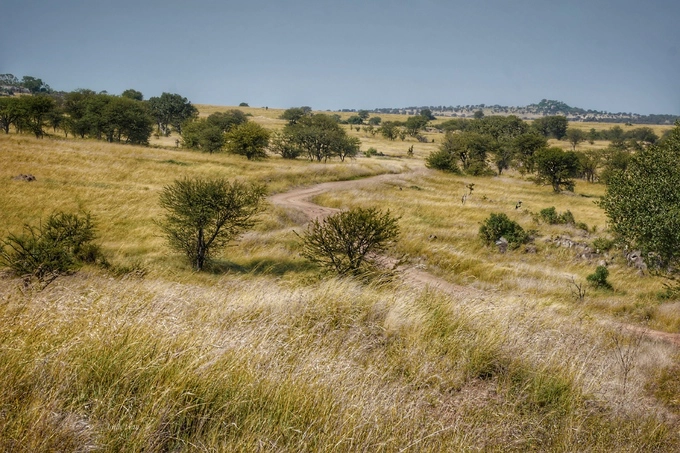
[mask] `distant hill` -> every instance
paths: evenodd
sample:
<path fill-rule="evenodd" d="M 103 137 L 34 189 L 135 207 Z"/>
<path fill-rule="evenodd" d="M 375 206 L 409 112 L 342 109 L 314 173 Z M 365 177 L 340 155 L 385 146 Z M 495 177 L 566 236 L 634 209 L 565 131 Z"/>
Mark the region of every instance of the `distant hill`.
<path fill-rule="evenodd" d="M 398 108 L 375 108 L 372 113 L 417 114 L 424 109 L 430 109 L 435 116 L 442 117 L 472 117 L 476 111 L 482 110 L 485 115 L 515 115 L 524 119 L 533 119 L 544 116 L 557 115 L 564 115 L 571 121 L 603 122 L 620 123 L 653 124 L 674 124 L 680 117 L 675 115 L 659 114 L 644 115 L 628 112 L 611 113 L 606 111 L 588 110 L 570 106 L 560 101 L 543 99 L 538 104 L 532 104 L 522 107 L 480 104 L 476 105 L 438 106 L 429 106 Z"/>

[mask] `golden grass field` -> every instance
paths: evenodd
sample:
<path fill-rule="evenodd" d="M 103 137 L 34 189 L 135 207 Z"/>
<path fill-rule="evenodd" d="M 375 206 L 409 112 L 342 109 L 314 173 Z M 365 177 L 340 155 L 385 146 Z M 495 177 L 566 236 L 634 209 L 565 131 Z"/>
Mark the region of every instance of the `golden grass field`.
<path fill-rule="evenodd" d="M 254 162 L 228 154 L 206 154 L 175 148 L 176 135 L 154 140 L 149 148 L 98 142 L 0 133 L 0 233 L 20 232 L 23 224 L 36 224 L 54 210 L 87 210 L 95 216 L 102 250 L 117 268 L 143 269 L 145 274 L 115 275 L 94 267 L 60 278 L 40 292 L 7 275 L 0 277 L 0 451 L 8 451 L 556 451 L 680 451 L 680 349 L 649 332 L 680 333 L 680 301 L 659 299 L 664 281 L 628 268 L 620 250 L 594 260 L 579 258 L 575 250 L 555 245 L 558 235 L 583 244 L 608 235 L 606 217 L 595 203 L 605 186 L 578 181 L 574 194 L 556 194 L 511 171 L 501 177 L 476 178 L 450 175 L 426 169 L 422 160 L 437 147 L 442 135 L 427 133 L 435 142 L 391 141 L 354 129 L 349 132 L 387 156 L 321 164 L 272 158 Z M 297 233 L 304 231 L 306 216 L 294 210 L 272 205 L 260 215 L 258 224 L 228 247 L 211 272 L 197 273 L 167 246 L 154 220 L 163 215 L 157 197 L 164 186 L 183 176 L 221 177 L 266 183 L 271 194 L 324 182 L 357 179 L 381 174 L 395 175 L 316 196 L 313 202 L 335 208 L 378 206 L 400 216 L 401 238 L 390 253 L 405 264 L 392 280 L 369 283 L 325 276 L 299 256 Z M 477 236 L 480 224 L 493 212 L 503 212 L 534 233 L 535 252 L 521 249 L 503 254 L 482 244 Z M 613 291 L 589 288 L 582 302 L 572 295 L 573 283 L 583 284 L 601 259 L 607 259 Z M 551 205 L 589 226 L 588 231 L 537 222 L 535 214 Z M 283 127 L 280 109 L 240 108 L 270 130 Z M 417 286 L 404 277 L 409 268 L 425 272 L 451 286 Z M 32 173 L 38 180 L 30 183 L 11 179 L 20 173 Z M 198 106 L 203 115 L 233 107 Z M 471 182 L 475 189 L 463 205 L 461 199 Z M 414 145 L 414 158 L 405 154 Z"/>

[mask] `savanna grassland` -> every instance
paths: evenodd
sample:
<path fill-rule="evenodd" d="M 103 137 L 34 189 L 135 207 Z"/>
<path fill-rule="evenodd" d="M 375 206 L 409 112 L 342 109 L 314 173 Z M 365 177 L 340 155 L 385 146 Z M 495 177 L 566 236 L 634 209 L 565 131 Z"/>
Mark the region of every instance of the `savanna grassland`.
<path fill-rule="evenodd" d="M 349 133 L 361 139 L 363 151 L 373 146 L 385 156 L 321 163 L 272 157 L 257 162 L 225 153 L 209 154 L 175 148 L 176 136 L 154 138 L 148 148 L 89 140 L 0 133 L 0 222 L 3 236 L 39 222 L 55 210 L 91 212 L 97 224 L 98 242 L 111 264 L 110 268 L 85 267 L 40 289 L 5 274 L 0 279 L 0 451 L 637 451 L 680 451 L 680 348 L 655 332 L 680 333 L 680 301 L 664 298 L 664 280 L 628 267 L 622 252 L 615 249 L 595 258 L 583 257 L 579 246 L 609 236 L 605 214 L 595 203 L 606 187 L 577 180 L 575 192 L 558 194 L 511 170 L 498 177 L 459 176 L 427 169 L 423 159 L 438 147 L 442 133 L 427 131 L 428 143 L 386 139 L 355 128 Z M 163 214 L 157 200 L 163 188 L 179 177 L 219 177 L 265 183 L 272 194 L 329 181 L 363 180 L 360 184 L 317 195 L 312 201 L 331 208 L 378 207 L 398 215 L 401 237 L 389 253 L 397 265 L 392 278 L 368 281 L 328 277 L 299 255 L 299 238 L 308 220 L 304 212 L 271 203 L 259 216 L 257 225 L 228 246 L 208 272 L 195 273 L 181 255 L 169 250 L 156 222 Z M 503 254 L 479 241 L 479 225 L 493 212 L 505 213 L 532 233 L 532 244 Z M 588 229 L 544 223 L 537 213 L 553 205 L 559 213 L 569 210 Z M 282 110 L 242 108 L 253 120 L 272 130 L 283 129 Z M 607 262 L 612 290 L 591 288 L 585 280 L 602 260 Z M 27 172 L 37 177 L 32 183 L 11 178 Z M 424 283 L 408 277 L 414 271 L 432 277 Z M 199 105 L 202 117 L 222 108 Z M 579 149 L 604 147 L 584 142 Z M 574 294 L 579 286 L 586 290 L 582 298 Z M 568 150 L 570 143 L 550 141 Z"/>

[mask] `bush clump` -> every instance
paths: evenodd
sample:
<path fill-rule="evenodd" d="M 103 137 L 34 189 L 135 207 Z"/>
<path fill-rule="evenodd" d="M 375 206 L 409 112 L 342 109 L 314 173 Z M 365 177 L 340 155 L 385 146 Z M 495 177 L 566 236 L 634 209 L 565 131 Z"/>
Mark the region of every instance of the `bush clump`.
<path fill-rule="evenodd" d="M 453 155 L 447 151 L 443 150 L 439 150 L 433 152 L 425 159 L 426 167 L 433 169 L 454 173 L 459 174 L 460 170 Z"/>
<path fill-rule="evenodd" d="M 562 213 L 557 213 L 555 206 L 543 209 L 539 212 L 539 216 L 541 220 L 548 224 L 575 224 L 575 220 L 573 214 L 568 210 Z"/>
<path fill-rule="evenodd" d="M 94 221 L 88 212 L 81 215 L 61 212 L 57 212 L 50 215 L 46 221 L 37 227 L 25 225 L 23 234 L 11 234 L 0 243 L 0 264 L 8 267 L 13 274 L 28 279 L 34 279 L 44 285 L 48 284 L 60 275 L 70 273 L 85 263 L 106 263 L 99 247 L 93 242 L 96 237 Z"/>
<path fill-rule="evenodd" d="M 529 242 L 529 235 L 518 223 L 511 220 L 503 213 L 492 213 L 485 221 L 480 228 L 479 233 L 480 238 L 488 245 L 493 245 L 503 236 L 508 242 L 508 246 L 512 249 L 516 249 L 521 245 Z"/>
<path fill-rule="evenodd" d="M 592 285 L 598 288 L 612 289 L 611 284 L 607 280 L 609 273 L 608 269 L 604 266 L 598 266 L 593 274 L 588 275 L 586 279 Z"/>
<path fill-rule="evenodd" d="M 592 244 L 593 248 L 600 251 L 601 252 L 605 252 L 610 250 L 614 247 L 615 243 L 615 241 L 610 239 L 600 237 L 593 240 Z"/>
<path fill-rule="evenodd" d="M 379 253 L 386 249 L 389 243 L 397 239 L 399 235 L 398 219 L 392 216 L 389 211 L 384 213 L 374 208 L 357 208 L 333 215 L 321 221 L 317 219 L 311 222 L 306 232 L 302 237 L 302 256 L 323 267 L 340 275 L 360 275 L 366 266 L 372 264 L 372 259 Z"/>

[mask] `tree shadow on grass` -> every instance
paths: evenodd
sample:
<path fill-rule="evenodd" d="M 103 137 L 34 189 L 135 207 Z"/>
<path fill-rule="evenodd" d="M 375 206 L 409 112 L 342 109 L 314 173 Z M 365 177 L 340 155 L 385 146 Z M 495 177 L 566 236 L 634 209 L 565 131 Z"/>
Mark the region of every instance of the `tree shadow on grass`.
<path fill-rule="evenodd" d="M 280 277 L 289 273 L 305 273 L 317 270 L 316 266 L 312 263 L 308 261 L 300 259 L 292 260 L 277 260 L 266 258 L 255 258 L 248 261 L 239 263 L 223 260 L 214 260 L 205 270 L 210 273 L 217 275 L 231 273 L 261 275 L 270 275 Z"/>

